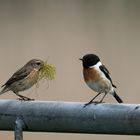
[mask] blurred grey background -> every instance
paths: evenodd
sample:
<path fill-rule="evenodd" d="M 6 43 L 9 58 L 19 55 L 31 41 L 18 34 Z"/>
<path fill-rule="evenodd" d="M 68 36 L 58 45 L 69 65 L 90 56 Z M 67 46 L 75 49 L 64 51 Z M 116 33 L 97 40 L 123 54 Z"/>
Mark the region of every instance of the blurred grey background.
<path fill-rule="evenodd" d="M 32 58 L 39 58 L 44 60 L 48 59 L 48 62 L 56 66 L 57 70 L 57 76 L 55 80 L 49 82 L 42 81 L 39 86 L 23 92 L 23 95 L 31 97 L 37 100 L 48 100 L 88 102 L 96 93 L 87 87 L 83 80 L 82 70 L 82 66 L 78 58 L 79 58 L 88 53 L 94 53 L 99 55 L 102 61 L 110 71 L 113 81 L 118 87 L 117 92 L 124 101 L 126 103 L 140 103 L 139 75 L 140 67 L 140 45 L 140 0 L 23 0 L 0 0 L 0 63 L 1 67 L 0 76 L 0 85 L 2 85 L 14 72 Z M 100 140 L 104 139 L 109 140 L 132 140 L 138 140 L 140 137 L 129 136 L 78 134 L 34 133 L 24 132 L 24 140 L 39 139 L 44 140 L 48 139 L 75 140 L 94 140 L 92 139 Z M 14 139 L 14 132 L 5 132 L 1 131 L 0 134 L 1 139 L 8 140 Z M 17 97 L 12 92 L 8 92 L 0 96 L 0 99 L 16 99 Z M 111 102 L 116 103 L 115 99 L 109 95 L 105 99 L 106 102 Z"/>

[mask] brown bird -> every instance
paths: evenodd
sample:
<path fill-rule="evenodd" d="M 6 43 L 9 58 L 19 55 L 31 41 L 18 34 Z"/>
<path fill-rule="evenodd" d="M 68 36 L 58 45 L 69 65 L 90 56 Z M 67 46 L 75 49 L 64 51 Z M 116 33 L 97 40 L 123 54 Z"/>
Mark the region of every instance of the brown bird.
<path fill-rule="evenodd" d="M 12 91 L 18 96 L 21 97 L 18 99 L 25 100 L 34 100 L 32 99 L 31 99 L 25 96 L 19 94 L 20 91 L 22 91 L 26 90 L 30 88 L 35 84 L 37 83 L 39 76 L 39 72 L 42 67 L 44 63 L 42 60 L 37 59 L 33 59 L 31 60 L 25 64 L 22 68 L 15 72 L 7 82 L 3 85 L 2 86 L 3 88 L 1 92 L 0 91 L 0 95 L 6 92 L 11 90 Z"/>

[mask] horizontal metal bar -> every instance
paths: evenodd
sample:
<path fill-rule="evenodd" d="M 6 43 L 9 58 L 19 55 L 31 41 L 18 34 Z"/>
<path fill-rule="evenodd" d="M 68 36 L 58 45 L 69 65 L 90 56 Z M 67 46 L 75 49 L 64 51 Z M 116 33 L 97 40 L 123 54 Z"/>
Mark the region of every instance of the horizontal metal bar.
<path fill-rule="evenodd" d="M 140 104 L 108 104 L 104 103 L 98 104 L 92 104 L 84 107 L 84 103 L 71 102 L 39 101 L 29 101 L 7 100 L 0 100 L 0 130 L 14 130 L 14 123 L 17 117 L 20 116 L 24 122 L 25 126 L 24 131 L 47 132 L 54 132 L 77 133 L 83 133 L 106 134 L 111 134 L 132 135 L 140 135 Z"/>

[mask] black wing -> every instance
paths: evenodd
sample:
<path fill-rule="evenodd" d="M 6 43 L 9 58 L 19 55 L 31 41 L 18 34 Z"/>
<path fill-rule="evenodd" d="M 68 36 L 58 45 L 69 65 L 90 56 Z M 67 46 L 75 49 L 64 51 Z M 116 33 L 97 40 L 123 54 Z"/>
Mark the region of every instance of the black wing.
<path fill-rule="evenodd" d="M 31 71 L 31 67 L 23 67 L 20 69 L 12 75 L 12 77 L 3 85 L 2 86 L 2 87 L 6 85 L 9 85 L 15 82 L 16 81 L 18 81 L 25 78 L 27 76 L 28 76 Z"/>
<path fill-rule="evenodd" d="M 110 81 L 112 85 L 112 86 L 116 88 L 116 87 L 113 83 L 111 78 L 109 74 L 110 74 L 107 68 L 103 65 L 102 65 L 99 67 L 100 69 Z"/>

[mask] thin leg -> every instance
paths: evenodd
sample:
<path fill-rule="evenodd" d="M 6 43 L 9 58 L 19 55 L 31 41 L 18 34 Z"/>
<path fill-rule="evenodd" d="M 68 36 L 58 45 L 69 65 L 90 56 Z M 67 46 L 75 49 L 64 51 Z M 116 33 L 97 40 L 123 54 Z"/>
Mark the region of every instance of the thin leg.
<path fill-rule="evenodd" d="M 101 104 L 103 100 L 107 94 L 106 92 L 100 101 Z"/>
<path fill-rule="evenodd" d="M 102 93 L 98 93 L 94 98 L 84 105 L 84 107 L 85 107 L 93 102 L 94 99 Z"/>
<path fill-rule="evenodd" d="M 14 92 L 16 95 L 20 97 L 19 100 L 30 101 L 31 100 L 35 100 L 30 98 L 29 98 L 25 96 L 21 95 L 16 92 Z"/>

